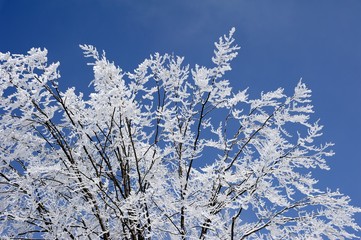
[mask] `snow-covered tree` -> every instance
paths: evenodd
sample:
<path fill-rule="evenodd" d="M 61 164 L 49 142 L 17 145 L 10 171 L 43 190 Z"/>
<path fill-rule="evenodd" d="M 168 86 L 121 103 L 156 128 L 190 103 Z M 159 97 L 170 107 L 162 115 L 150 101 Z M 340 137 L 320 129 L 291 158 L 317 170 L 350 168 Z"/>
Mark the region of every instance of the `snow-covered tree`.
<path fill-rule="evenodd" d="M 301 80 L 290 95 L 286 95 L 282 88 L 269 92 L 263 92 L 259 99 L 250 99 L 246 90 L 235 92 L 223 75 L 231 69 L 230 63 L 237 55 L 238 46 L 234 44 L 233 30 L 216 41 L 212 67 L 195 65 L 193 69 L 183 63 L 184 58 L 171 55 L 154 54 L 144 61 L 132 72 L 125 72 L 90 45 L 80 45 L 86 57 L 90 58 L 94 73 L 92 84 L 93 92 L 85 97 L 73 88 L 63 91 L 58 87 L 58 63 L 47 64 L 47 50 L 33 48 L 25 55 L 0 52 L 0 238 L 91 239 L 334 239 L 356 238 L 357 231 L 361 229 L 353 218 L 360 208 L 349 205 L 350 198 L 337 191 L 317 189 L 312 173 L 314 169 L 329 169 L 324 158 L 333 155 L 330 143 L 321 144 L 322 127 L 318 121 L 312 122 L 310 116 L 313 112 L 310 102 L 311 92 Z"/>

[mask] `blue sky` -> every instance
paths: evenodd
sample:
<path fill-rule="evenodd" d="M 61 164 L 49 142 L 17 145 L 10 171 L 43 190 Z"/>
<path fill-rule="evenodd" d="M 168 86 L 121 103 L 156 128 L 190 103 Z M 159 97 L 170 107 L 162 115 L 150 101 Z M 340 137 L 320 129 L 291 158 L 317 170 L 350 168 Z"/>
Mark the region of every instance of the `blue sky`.
<path fill-rule="evenodd" d="M 206 65 L 210 63 L 213 52 L 213 43 L 221 35 L 228 32 L 232 26 L 236 28 L 235 38 L 241 49 L 237 58 L 233 63 L 233 71 L 227 76 L 236 88 L 242 89 L 249 87 L 250 96 L 258 96 L 262 90 L 269 91 L 283 86 L 290 93 L 300 78 L 313 90 L 313 102 L 316 111 L 315 119 L 320 118 L 324 128 L 323 140 L 334 142 L 336 155 L 328 160 L 332 171 L 317 173 L 322 187 L 339 188 L 344 193 L 351 196 L 353 205 L 361 206 L 361 32 L 361 0 L 324 0 L 312 1 L 278 0 L 272 1 L 252 0 L 181 0 L 177 1 L 157 0 L 75 0 L 71 1 L 57 0 L 0 0 L 0 52 L 24 53 L 32 47 L 48 48 L 50 61 L 61 61 L 61 85 L 65 88 L 75 85 L 80 91 L 85 91 L 92 78 L 92 70 L 86 63 L 78 44 L 93 44 L 99 49 L 104 49 L 109 59 L 113 60 L 126 71 L 130 71 L 153 52 L 172 53 L 185 56 L 185 60 L 192 65 L 196 63 Z M 361 216 L 357 216 L 358 221 L 361 226 Z"/>

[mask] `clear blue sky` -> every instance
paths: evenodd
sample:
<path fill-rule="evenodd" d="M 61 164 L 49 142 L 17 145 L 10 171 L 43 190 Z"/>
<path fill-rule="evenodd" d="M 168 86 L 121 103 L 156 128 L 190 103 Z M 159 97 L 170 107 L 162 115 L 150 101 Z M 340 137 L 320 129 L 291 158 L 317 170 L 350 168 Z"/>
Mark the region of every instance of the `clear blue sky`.
<path fill-rule="evenodd" d="M 209 64 L 213 51 L 213 43 L 221 35 L 228 32 L 233 25 L 237 30 L 235 36 L 238 43 L 242 48 L 238 57 L 233 63 L 233 72 L 227 75 L 237 89 L 249 87 L 250 96 L 258 96 L 261 90 L 272 90 L 282 86 L 290 93 L 300 78 L 313 90 L 313 102 L 316 111 L 315 116 L 325 126 L 323 140 L 334 142 L 336 155 L 328 160 L 332 171 L 317 173 L 322 187 L 328 186 L 333 189 L 339 188 L 343 192 L 351 196 L 353 205 L 361 205 L 361 1 L 357 0 L 301 0 L 266 1 L 256 0 L 182 0 L 176 1 L 162 0 L 71 0 L 0 0 L 0 52 L 25 53 L 30 47 L 46 47 L 49 51 L 49 60 L 61 62 L 62 84 L 65 88 L 74 85 L 81 91 L 85 91 L 92 78 L 92 72 L 77 45 L 83 43 L 95 45 L 99 49 L 105 49 L 108 57 L 127 71 L 131 70 L 146 57 L 153 52 L 183 54 L 189 63 Z M 361 226 L 361 216 L 357 216 L 358 221 Z"/>

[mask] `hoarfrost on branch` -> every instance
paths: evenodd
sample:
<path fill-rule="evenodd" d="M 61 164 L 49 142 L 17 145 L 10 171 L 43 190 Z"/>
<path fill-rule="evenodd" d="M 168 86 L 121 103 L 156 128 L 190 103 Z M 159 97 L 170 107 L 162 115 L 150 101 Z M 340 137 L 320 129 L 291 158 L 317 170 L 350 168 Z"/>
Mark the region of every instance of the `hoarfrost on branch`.
<path fill-rule="evenodd" d="M 282 88 L 269 92 L 263 92 L 259 99 L 249 99 L 247 90 L 234 92 L 229 81 L 225 79 L 225 73 L 231 69 L 230 63 L 237 55 L 238 46 L 234 44 L 233 29 L 228 34 L 220 38 L 215 47 L 212 67 L 196 65 L 193 69 L 184 64 L 184 58 L 156 53 L 143 62 L 132 72 L 125 72 L 90 45 L 81 45 L 84 55 L 90 59 L 94 74 L 91 85 L 95 90 L 85 98 L 73 88 L 61 92 L 58 83 L 60 76 L 58 70 L 59 63 L 47 64 L 47 50 L 33 48 L 26 54 L 0 53 L 0 203 L 0 236 L 11 238 L 78 239 L 272 239 L 353 239 L 360 228 L 352 217 L 361 210 L 349 204 L 350 198 L 337 191 L 317 189 L 312 173 L 313 168 L 328 169 L 325 157 L 332 156 L 331 143 L 320 144 L 319 138 L 322 134 L 322 127 L 318 121 L 312 122 L 310 116 L 313 112 L 310 102 L 311 92 L 302 81 L 297 84 L 293 94 L 287 95 Z"/>

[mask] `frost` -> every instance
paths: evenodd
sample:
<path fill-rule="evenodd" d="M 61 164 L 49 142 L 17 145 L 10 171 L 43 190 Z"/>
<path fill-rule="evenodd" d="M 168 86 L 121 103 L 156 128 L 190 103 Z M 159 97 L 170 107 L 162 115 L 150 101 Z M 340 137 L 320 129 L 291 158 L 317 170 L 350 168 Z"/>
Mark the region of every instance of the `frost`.
<path fill-rule="evenodd" d="M 62 91 L 58 88 L 60 76 L 58 63 L 47 64 L 47 49 L 32 48 L 27 54 L 0 53 L 0 238 L 5 239 L 23 238 L 66 239 L 307 239 L 344 239 L 357 238 L 357 231 L 361 230 L 353 218 L 361 209 L 350 205 L 350 198 L 337 191 L 318 189 L 312 170 L 316 168 L 328 170 L 326 158 L 333 155 L 332 143 L 319 144 L 323 129 L 320 121 L 312 122 L 311 90 L 300 80 L 290 96 L 284 88 L 262 93 L 258 99 L 249 99 L 247 89 L 236 92 L 232 89 L 233 82 L 224 78 L 224 74 L 231 69 L 230 63 L 237 55 L 238 46 L 234 44 L 234 28 L 216 43 L 212 67 L 196 65 L 192 68 L 184 63 L 184 57 L 156 53 L 144 60 L 133 72 L 125 72 L 92 45 L 80 45 L 85 57 L 89 57 L 94 76 L 90 81 L 95 90 L 86 96 L 72 88 Z"/>

